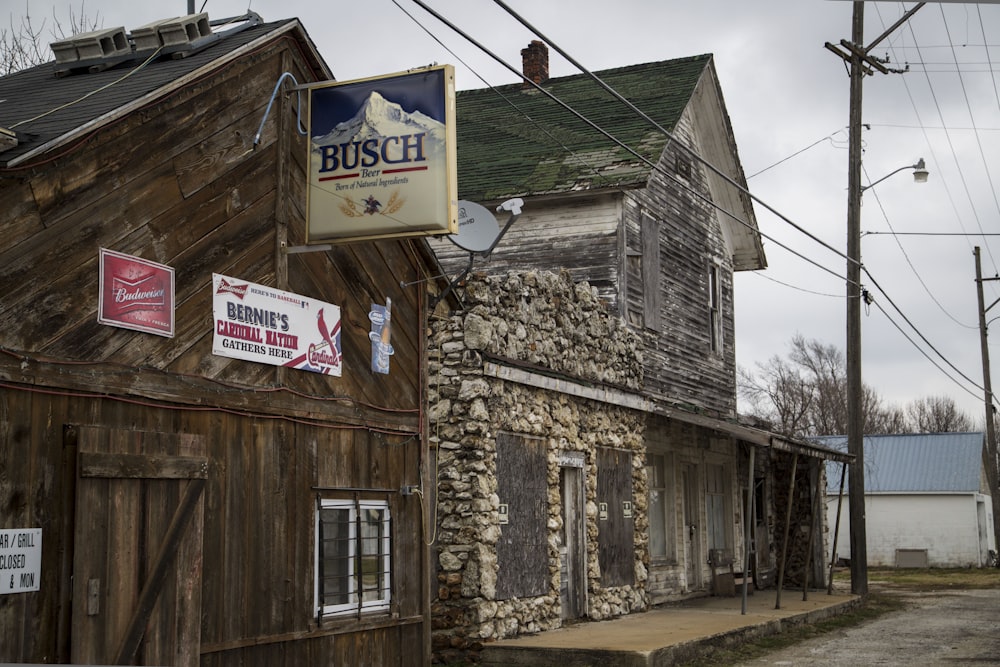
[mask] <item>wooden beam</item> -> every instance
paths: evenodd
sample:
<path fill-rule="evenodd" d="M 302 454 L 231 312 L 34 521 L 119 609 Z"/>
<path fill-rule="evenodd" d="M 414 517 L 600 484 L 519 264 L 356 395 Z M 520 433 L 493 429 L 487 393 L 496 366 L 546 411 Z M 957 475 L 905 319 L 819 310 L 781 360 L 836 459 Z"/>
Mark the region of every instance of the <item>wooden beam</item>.
<path fill-rule="evenodd" d="M 207 458 L 191 457 L 133 454 L 81 453 L 79 457 L 80 477 L 103 478 L 148 479 L 207 479 L 208 473 Z"/>

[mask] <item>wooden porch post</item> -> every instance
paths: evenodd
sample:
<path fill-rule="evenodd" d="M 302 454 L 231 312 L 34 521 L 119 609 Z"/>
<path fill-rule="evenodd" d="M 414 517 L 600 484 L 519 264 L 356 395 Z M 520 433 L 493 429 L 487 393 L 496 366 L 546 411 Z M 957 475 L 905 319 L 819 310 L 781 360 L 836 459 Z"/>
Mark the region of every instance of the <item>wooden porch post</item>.
<path fill-rule="evenodd" d="M 782 555 L 779 567 L 775 609 L 780 609 L 781 597 L 788 547 L 789 533 L 794 495 L 794 488 L 797 470 L 798 452 L 794 452 L 791 471 L 784 532 L 784 538 L 782 544 Z"/>
<path fill-rule="evenodd" d="M 755 494 L 754 479 L 756 446 L 751 443 L 749 454 L 748 487 L 748 498 L 745 520 L 744 548 L 743 569 L 742 594 L 741 614 L 745 615 L 747 611 L 748 581 L 750 570 L 750 558 L 753 551 L 751 547 L 753 521 L 755 514 Z"/>
<path fill-rule="evenodd" d="M 839 488 L 835 530 L 834 532 L 829 571 L 828 594 L 832 596 L 833 590 L 833 571 L 836 559 L 837 544 L 839 537 L 839 527 L 841 516 L 843 494 L 845 479 L 847 468 L 847 463 L 843 462 Z"/>

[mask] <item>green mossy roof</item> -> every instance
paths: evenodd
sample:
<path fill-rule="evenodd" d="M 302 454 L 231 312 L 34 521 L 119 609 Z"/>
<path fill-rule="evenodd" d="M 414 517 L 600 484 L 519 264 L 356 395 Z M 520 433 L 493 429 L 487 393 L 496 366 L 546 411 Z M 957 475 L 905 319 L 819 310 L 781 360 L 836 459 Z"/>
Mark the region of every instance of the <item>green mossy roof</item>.
<path fill-rule="evenodd" d="M 461 91 L 457 94 L 457 144 L 460 198 L 472 201 L 491 201 L 517 196 L 544 195 L 612 187 L 636 187 L 646 184 L 650 167 L 540 91 L 515 84 L 495 88 Z M 711 54 L 594 72 L 596 76 L 669 131 L 673 129 L 688 104 Z M 657 161 L 669 138 L 615 98 L 587 74 L 549 79 L 542 87 L 552 95 L 651 161 Z"/>

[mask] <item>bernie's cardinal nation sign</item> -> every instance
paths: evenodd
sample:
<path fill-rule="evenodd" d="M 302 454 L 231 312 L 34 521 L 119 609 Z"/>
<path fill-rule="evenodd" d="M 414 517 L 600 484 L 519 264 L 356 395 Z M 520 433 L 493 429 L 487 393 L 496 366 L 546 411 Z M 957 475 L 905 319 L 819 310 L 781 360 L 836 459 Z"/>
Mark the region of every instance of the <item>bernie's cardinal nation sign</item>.
<path fill-rule="evenodd" d="M 213 354 L 222 356 L 338 376 L 342 371 L 340 307 L 299 295 L 213 273 L 213 300 L 214 322 Z"/>

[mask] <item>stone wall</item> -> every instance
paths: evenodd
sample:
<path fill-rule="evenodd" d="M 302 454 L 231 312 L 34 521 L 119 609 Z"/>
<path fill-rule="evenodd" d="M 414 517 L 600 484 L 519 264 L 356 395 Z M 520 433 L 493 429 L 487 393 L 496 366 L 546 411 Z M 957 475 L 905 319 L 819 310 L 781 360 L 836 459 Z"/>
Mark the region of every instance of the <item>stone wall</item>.
<path fill-rule="evenodd" d="M 472 274 L 459 292 L 465 308 L 451 313 L 437 311 L 431 321 L 429 356 L 430 439 L 437 447 L 437 596 L 432 605 L 435 658 L 471 657 L 483 642 L 561 627 L 559 556 L 562 524 L 559 457 L 568 454 L 584 459 L 587 537 L 587 617 L 595 621 L 647 609 L 649 602 L 645 589 L 647 553 L 644 521 L 647 498 L 643 450 L 645 415 L 639 411 L 556 390 L 560 380 L 579 386 L 615 387 L 638 393 L 642 385 L 642 350 L 639 340 L 618 317 L 611 315 L 588 283 L 573 284 L 567 273 L 529 272 L 494 276 Z M 548 592 L 533 598 L 497 599 L 497 545 L 503 527 L 499 524 L 496 467 L 496 437 L 503 432 L 542 440 L 547 454 Z M 632 452 L 632 495 L 636 516 L 634 586 L 602 587 L 598 550 L 597 483 L 595 452 L 601 446 Z M 555 382 L 555 387 L 543 388 L 496 377 L 486 371 L 487 364 L 526 370 Z"/>

